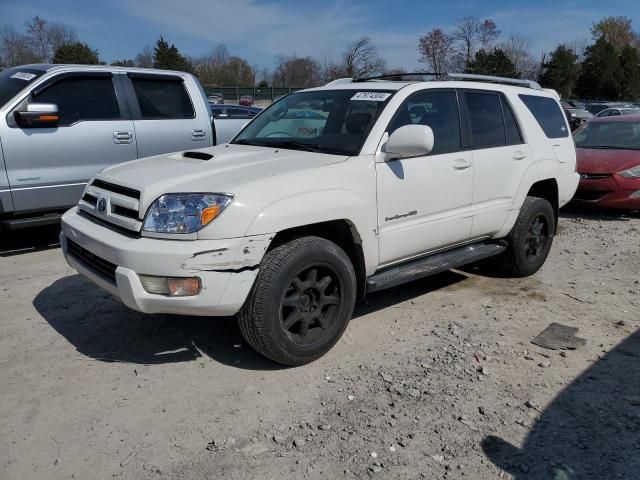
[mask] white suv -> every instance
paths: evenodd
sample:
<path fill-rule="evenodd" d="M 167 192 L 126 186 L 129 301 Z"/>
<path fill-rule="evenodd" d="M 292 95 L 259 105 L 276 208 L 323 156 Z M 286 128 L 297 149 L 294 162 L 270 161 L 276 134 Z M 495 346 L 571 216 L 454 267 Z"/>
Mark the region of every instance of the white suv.
<path fill-rule="evenodd" d="M 61 241 L 66 259 L 76 270 L 139 312 L 215 316 L 236 315 L 247 342 L 264 355 L 283 364 L 300 365 L 321 357 L 335 344 L 345 330 L 357 299 L 366 294 L 493 256 L 506 271 L 515 276 L 531 275 L 543 265 L 551 247 L 560 207 L 572 198 L 578 183 L 574 145 L 557 96 L 532 82 L 457 74 L 434 81 L 340 80 L 319 88 L 304 90 L 284 97 L 258 115 L 229 144 L 144 159 L 106 168 L 89 183 L 77 208 L 68 211 L 63 217 Z"/>

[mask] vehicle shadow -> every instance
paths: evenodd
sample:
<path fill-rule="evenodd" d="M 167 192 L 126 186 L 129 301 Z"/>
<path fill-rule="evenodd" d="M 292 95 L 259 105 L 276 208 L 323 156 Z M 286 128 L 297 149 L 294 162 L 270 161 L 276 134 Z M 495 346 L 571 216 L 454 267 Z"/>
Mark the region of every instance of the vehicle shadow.
<path fill-rule="evenodd" d="M 2 232 L 0 234 L 0 257 L 9 257 L 39 251 L 57 248 L 60 246 L 59 241 L 60 225 L 50 225 L 46 226 L 27 228 L 22 230 Z"/>
<path fill-rule="evenodd" d="M 482 446 L 485 453 L 495 465 L 513 475 L 515 479 L 542 480 L 612 479 L 617 478 L 624 479 L 639 478 L 640 473 L 640 338 L 639 329 L 599 360 L 559 394 L 538 418 L 528 435 L 521 449 L 496 436 L 485 437 Z"/>
<path fill-rule="evenodd" d="M 73 275 L 57 280 L 38 294 L 32 302 L 35 308 L 55 330 L 69 341 L 80 353 L 97 360 L 107 362 L 123 362 L 137 364 L 157 364 L 193 361 L 205 356 L 223 364 L 250 370 L 270 370 L 286 368 L 259 355 L 245 342 L 234 317 L 202 317 L 167 315 L 147 315 L 130 310 L 109 294 L 103 291 L 79 275 Z M 453 272 L 446 273 L 373 295 L 359 305 L 354 313 L 355 319 L 367 314 L 447 286 L 468 277 Z"/>
<path fill-rule="evenodd" d="M 629 221 L 634 218 L 640 218 L 640 212 L 636 211 L 617 209 L 607 209 L 583 206 L 571 203 L 559 210 L 559 218 L 576 219 L 583 219 L 605 221 Z"/>

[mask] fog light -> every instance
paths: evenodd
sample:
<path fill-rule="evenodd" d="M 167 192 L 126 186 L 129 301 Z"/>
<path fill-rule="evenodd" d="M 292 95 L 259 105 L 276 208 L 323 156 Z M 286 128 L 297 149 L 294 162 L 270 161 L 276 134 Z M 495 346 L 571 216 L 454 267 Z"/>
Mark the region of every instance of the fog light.
<path fill-rule="evenodd" d="M 154 294 L 179 297 L 184 296 L 195 296 L 200 292 L 201 286 L 200 279 L 197 277 L 184 278 L 164 277 L 140 275 L 140 279 L 144 289 L 149 293 Z"/>

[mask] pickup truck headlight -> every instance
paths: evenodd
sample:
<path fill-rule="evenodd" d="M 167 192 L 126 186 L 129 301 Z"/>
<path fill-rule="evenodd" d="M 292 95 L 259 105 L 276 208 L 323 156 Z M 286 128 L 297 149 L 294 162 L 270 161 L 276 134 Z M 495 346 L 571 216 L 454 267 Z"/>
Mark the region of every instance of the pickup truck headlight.
<path fill-rule="evenodd" d="M 631 179 L 636 178 L 640 178 L 640 165 L 637 166 L 617 173 L 619 174 L 617 175 L 623 176 L 622 177 Z"/>
<path fill-rule="evenodd" d="M 176 194 L 165 194 L 156 199 L 148 209 L 143 224 L 143 231 L 158 233 L 175 234 L 186 234 L 196 232 L 214 220 L 231 202 L 233 197 L 225 194 L 203 193 L 178 193 Z"/>

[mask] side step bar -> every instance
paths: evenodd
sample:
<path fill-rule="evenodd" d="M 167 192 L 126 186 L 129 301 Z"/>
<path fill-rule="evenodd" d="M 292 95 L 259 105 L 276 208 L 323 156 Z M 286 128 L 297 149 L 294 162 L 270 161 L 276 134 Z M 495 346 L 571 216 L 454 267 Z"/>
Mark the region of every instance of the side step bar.
<path fill-rule="evenodd" d="M 468 245 L 414 260 L 398 265 L 389 267 L 367 278 L 367 292 L 373 292 L 393 287 L 411 281 L 436 274 L 496 255 L 506 250 L 506 245 L 502 243 L 491 243 L 487 242 Z"/>
<path fill-rule="evenodd" d="M 5 230 L 10 231 L 39 226 L 58 224 L 62 216 L 62 213 L 53 213 L 31 217 L 16 218 L 3 220 L 0 220 L 0 230 Z"/>

